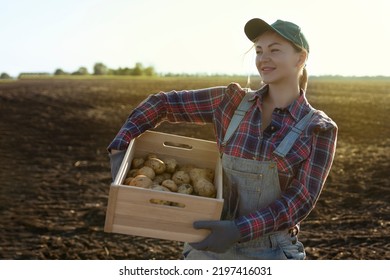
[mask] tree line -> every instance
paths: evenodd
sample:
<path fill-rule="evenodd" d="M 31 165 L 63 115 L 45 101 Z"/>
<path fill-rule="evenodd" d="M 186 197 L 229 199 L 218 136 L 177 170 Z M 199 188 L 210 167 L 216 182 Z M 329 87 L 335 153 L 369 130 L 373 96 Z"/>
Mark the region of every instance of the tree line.
<path fill-rule="evenodd" d="M 142 63 L 137 62 L 133 68 L 125 67 L 124 68 L 112 69 L 108 68 L 104 63 L 99 62 L 94 65 L 93 69 L 93 73 L 89 73 L 88 69 L 85 67 L 79 67 L 79 69 L 73 72 L 67 72 L 59 68 L 54 71 L 53 75 L 57 76 L 58 75 L 111 75 L 134 76 L 155 76 L 156 72 L 153 66 L 144 67 Z M 23 76 L 40 75 L 52 75 L 49 73 L 20 73 L 19 78 Z M 12 77 L 6 73 L 0 73 L 0 79 L 12 79 Z"/>
<path fill-rule="evenodd" d="M 112 69 L 108 68 L 104 63 L 99 62 L 94 64 L 93 71 L 92 75 L 118 75 L 141 76 L 155 76 L 156 74 L 154 67 L 151 66 L 145 67 L 138 61 L 133 68 L 126 67 L 124 68 Z M 68 73 L 59 68 L 55 70 L 54 75 L 89 75 L 88 69 L 85 67 L 80 67 L 76 72 Z"/>

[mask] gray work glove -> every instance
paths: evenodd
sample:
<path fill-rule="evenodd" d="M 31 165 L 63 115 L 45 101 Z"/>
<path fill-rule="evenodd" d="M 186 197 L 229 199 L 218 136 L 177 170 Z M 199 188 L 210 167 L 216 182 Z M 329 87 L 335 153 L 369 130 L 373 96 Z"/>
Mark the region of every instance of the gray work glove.
<path fill-rule="evenodd" d="M 226 220 L 221 221 L 198 221 L 194 222 L 193 227 L 196 229 L 208 229 L 212 231 L 203 241 L 189 244 L 195 249 L 202 250 L 211 251 L 217 253 L 223 253 L 227 251 L 232 245 L 240 239 L 241 235 L 239 230 L 234 221 Z"/>
<path fill-rule="evenodd" d="M 110 152 L 109 156 L 110 160 L 111 168 L 112 181 L 114 181 L 116 176 L 118 172 L 124 157 L 126 152 L 126 150 L 122 150 L 124 151 L 120 151 L 114 154 L 111 154 Z"/>

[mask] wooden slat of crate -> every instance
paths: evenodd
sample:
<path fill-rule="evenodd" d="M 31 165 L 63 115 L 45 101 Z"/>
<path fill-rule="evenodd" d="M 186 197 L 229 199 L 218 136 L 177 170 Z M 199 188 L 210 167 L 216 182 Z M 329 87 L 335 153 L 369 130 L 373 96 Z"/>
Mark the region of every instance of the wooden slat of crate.
<path fill-rule="evenodd" d="M 191 164 L 205 168 L 215 169 L 216 157 L 218 157 L 218 153 L 215 142 L 168 134 L 152 132 L 148 132 L 148 134 L 136 141 L 135 152 L 136 155 L 143 155 L 151 153 L 161 154 L 163 150 L 162 159 L 169 157 L 177 159 L 182 164 Z M 176 147 L 179 146 L 184 146 L 184 145 L 192 149 Z M 175 144 L 178 146 L 171 146 L 171 144 Z"/>
<path fill-rule="evenodd" d="M 106 228 L 105 230 L 121 233 L 173 240 L 188 241 L 188 242 L 199 241 L 209 233 L 205 230 L 194 230 L 191 223 L 196 220 L 218 220 L 222 207 L 222 203 L 215 202 L 215 199 L 192 196 L 181 194 L 161 192 L 127 186 L 122 187 L 112 187 L 116 191 L 112 191 L 117 195 L 114 212 L 113 219 L 110 225 L 110 229 Z M 155 204 L 150 202 L 151 199 L 167 200 L 184 204 L 184 207 L 179 207 Z"/>

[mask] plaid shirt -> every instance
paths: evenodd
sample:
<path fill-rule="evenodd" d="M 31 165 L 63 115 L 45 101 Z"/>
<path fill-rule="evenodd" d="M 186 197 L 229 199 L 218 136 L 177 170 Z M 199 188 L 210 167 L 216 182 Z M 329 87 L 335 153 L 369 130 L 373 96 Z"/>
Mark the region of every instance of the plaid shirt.
<path fill-rule="evenodd" d="M 216 140 L 220 151 L 233 156 L 262 161 L 268 161 L 272 160 L 277 163 L 280 185 L 282 192 L 281 197 L 266 207 L 258 210 L 248 215 L 238 218 L 235 222 L 241 233 L 241 242 L 250 240 L 271 232 L 288 229 L 300 223 L 313 209 L 320 194 L 331 167 L 335 153 L 337 133 L 337 126 L 323 111 L 317 111 L 312 118 L 311 122 L 297 140 L 288 154 L 283 158 L 273 154 L 275 149 L 289 131 L 311 108 L 305 97 L 304 92 L 286 108 L 273 110 L 271 124 L 262 133 L 261 128 L 262 123 L 261 112 L 263 98 L 268 92 L 268 86 L 263 87 L 255 93 L 253 105 L 247 113 L 236 131 L 225 146 L 221 145 L 227 128 L 234 113 L 246 92 L 237 84 L 233 83 L 226 87 L 218 87 L 196 90 L 174 91 L 166 93 L 162 92 L 150 96 L 131 113 L 126 122 L 107 149 L 125 150 L 131 140 L 147 130 L 156 127 L 159 123 L 166 120 L 170 122 L 213 123 L 215 128 Z"/>

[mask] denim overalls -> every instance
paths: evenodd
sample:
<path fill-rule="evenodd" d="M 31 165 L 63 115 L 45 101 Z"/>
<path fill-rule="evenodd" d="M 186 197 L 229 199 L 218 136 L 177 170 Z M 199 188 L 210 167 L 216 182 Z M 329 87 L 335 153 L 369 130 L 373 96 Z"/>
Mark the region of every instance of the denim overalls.
<path fill-rule="evenodd" d="M 268 206 L 272 202 L 280 197 L 281 192 L 276 162 L 272 161 L 259 161 L 231 156 L 223 153 L 222 156 L 223 180 L 223 189 L 224 207 L 221 220 L 231 220 Z M 208 251 L 202 251 L 192 248 L 189 244 L 185 244 L 183 252 L 184 259 L 299 259 L 305 259 L 305 254 L 303 244 L 297 240 L 297 234 L 292 234 L 290 230 L 284 230 L 270 233 L 253 240 L 241 243 L 237 242 L 224 253 L 216 253 Z M 292 146 L 299 135 L 309 122 L 313 113 L 313 109 L 289 132 L 274 152 L 280 156 L 285 156 Z M 225 136 L 224 142 L 226 143 L 239 124 L 251 104 L 248 101 L 251 95 L 248 92 L 240 104 L 233 117 Z"/>

